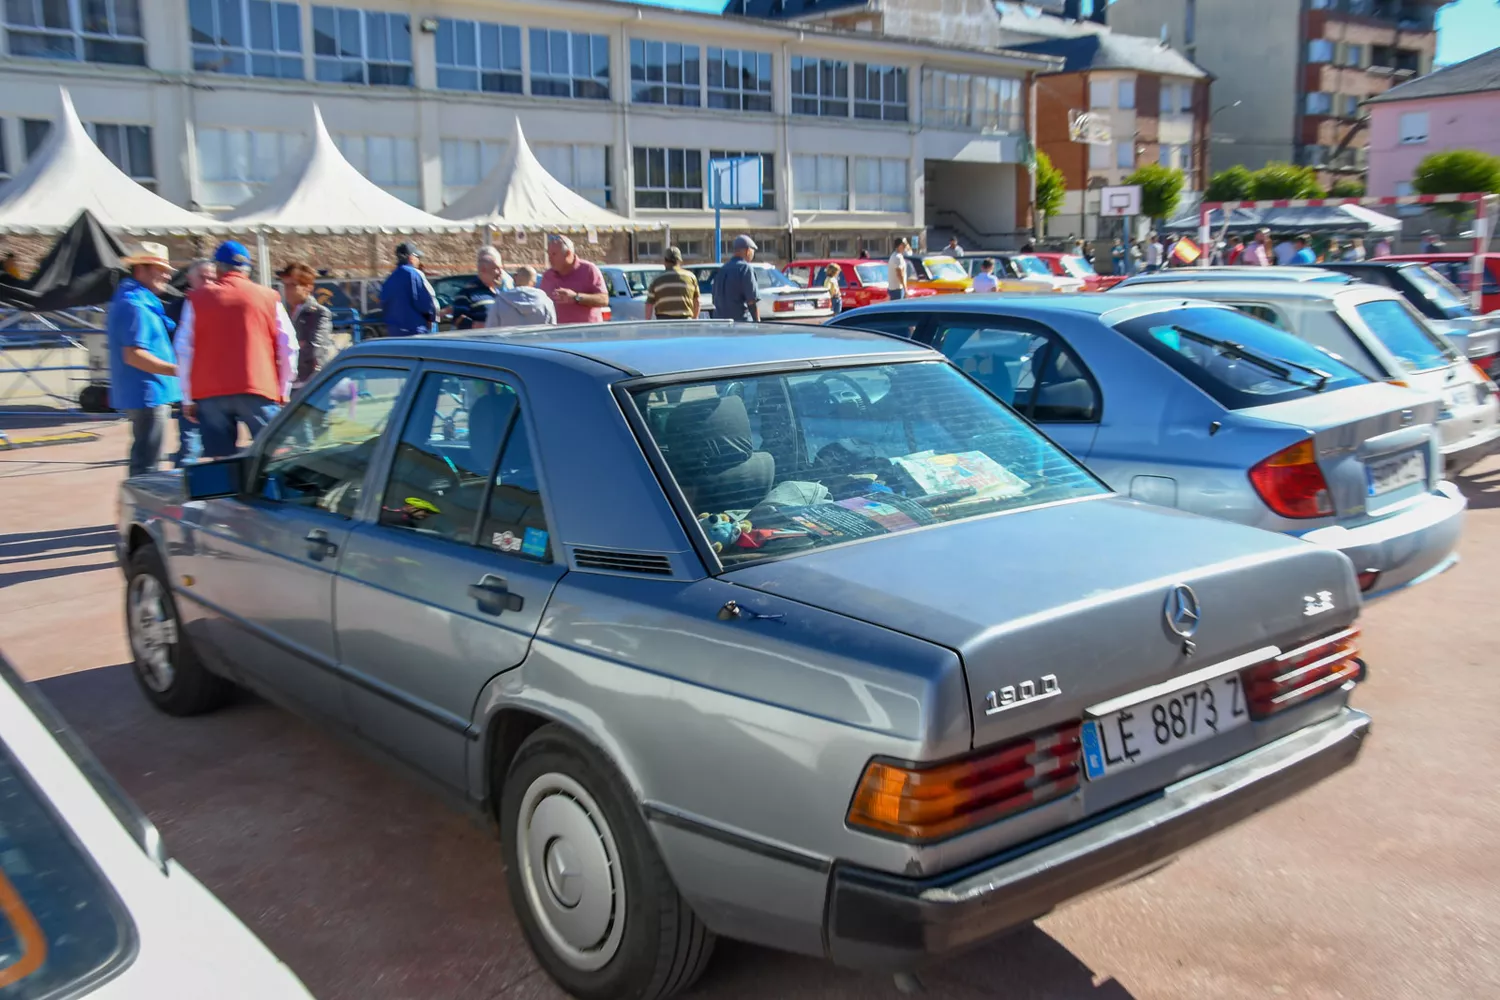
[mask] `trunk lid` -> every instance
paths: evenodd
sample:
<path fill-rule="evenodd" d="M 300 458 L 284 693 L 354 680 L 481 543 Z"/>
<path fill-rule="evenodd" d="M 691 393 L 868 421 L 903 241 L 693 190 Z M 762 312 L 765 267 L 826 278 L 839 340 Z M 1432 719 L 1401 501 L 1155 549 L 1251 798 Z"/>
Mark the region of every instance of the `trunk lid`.
<path fill-rule="evenodd" d="M 1337 518 L 1346 519 L 1381 514 L 1434 487 L 1441 471 L 1435 425 L 1440 417 L 1440 402 L 1430 394 L 1383 383 L 1370 383 L 1237 411 L 1237 416 L 1305 428 L 1312 433 L 1318 464 L 1327 483 Z M 1418 471 L 1414 463 L 1421 460 L 1420 477 L 1411 479 Z"/>
<path fill-rule="evenodd" d="M 1165 508 L 1109 497 L 1019 511 L 893 534 L 731 570 L 724 580 L 906 633 L 958 651 L 964 661 L 976 747 L 1080 717 L 1086 707 L 1273 644 L 1285 650 L 1354 620 L 1360 603 L 1349 560 L 1339 553 L 1292 538 Z M 1179 583 L 1193 588 L 1202 612 L 1190 654 L 1166 623 L 1167 599 Z M 989 695 L 1030 683 L 1038 693 L 1051 690 L 1045 677 L 1054 677 L 1057 693 L 1016 710 L 986 712 Z M 1321 594 L 1332 607 L 1308 615 Z"/>

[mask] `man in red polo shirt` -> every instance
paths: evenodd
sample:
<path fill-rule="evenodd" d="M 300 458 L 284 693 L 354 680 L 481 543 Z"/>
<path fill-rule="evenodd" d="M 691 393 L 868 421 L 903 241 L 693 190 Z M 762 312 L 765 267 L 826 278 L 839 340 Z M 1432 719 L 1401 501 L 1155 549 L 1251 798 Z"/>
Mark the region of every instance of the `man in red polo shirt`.
<path fill-rule="evenodd" d="M 295 333 L 280 298 L 273 289 L 257 285 L 249 279 L 250 255 L 242 244 L 228 240 L 214 254 L 219 279 L 190 293 L 176 337 L 185 413 L 201 426 L 204 459 L 230 456 L 238 450 L 239 426 L 244 424 L 254 439 L 287 400 L 297 353 Z"/>
<path fill-rule="evenodd" d="M 550 266 L 543 276 L 539 287 L 555 302 L 558 324 L 583 323 L 598 323 L 603 321 L 603 308 L 608 305 L 607 287 L 600 269 L 594 263 L 577 257 L 574 245 L 569 238 L 560 234 L 554 234 L 548 237 L 547 251 Z"/>

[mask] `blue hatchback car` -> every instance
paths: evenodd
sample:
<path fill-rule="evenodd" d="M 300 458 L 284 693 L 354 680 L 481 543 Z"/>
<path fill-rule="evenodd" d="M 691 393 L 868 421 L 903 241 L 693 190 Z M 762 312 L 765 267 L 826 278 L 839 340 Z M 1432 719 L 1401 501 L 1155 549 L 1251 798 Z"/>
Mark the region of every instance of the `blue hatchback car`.
<path fill-rule="evenodd" d="M 843 314 L 829 323 L 899 335 L 939 349 L 984 387 L 1026 416 L 1123 496 L 1291 534 L 1342 551 L 1353 561 L 1367 596 L 1405 586 L 1452 564 L 1467 502 L 1455 485 L 1441 479 L 1437 399 L 1400 387 L 1371 381 L 1330 353 L 1222 305 L 1188 299 L 1136 298 L 1113 292 L 1107 296 L 1045 297 L 971 296 L 881 304 Z"/>

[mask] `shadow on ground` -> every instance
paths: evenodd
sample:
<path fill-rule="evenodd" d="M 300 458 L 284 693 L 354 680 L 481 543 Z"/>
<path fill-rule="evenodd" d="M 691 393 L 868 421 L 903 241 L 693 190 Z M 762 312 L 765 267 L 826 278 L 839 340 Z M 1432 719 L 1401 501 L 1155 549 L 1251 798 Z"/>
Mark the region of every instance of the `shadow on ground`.
<path fill-rule="evenodd" d="M 287 712 L 246 694 L 216 714 L 190 719 L 165 718 L 147 706 L 126 664 L 49 678 L 38 685 L 161 830 L 169 850 L 292 967 L 320 1000 L 563 998 L 533 961 L 509 907 L 497 842 L 487 830 L 417 783 Z M 1100 981 L 1060 943 L 1033 926 L 975 952 L 944 961 L 922 976 L 927 997 L 961 1000 L 1130 1000 L 1132 994 L 1111 980 Z M 898 998 L 892 978 L 849 972 L 819 961 L 722 941 L 713 965 L 690 997 L 721 1000 Z M 46 545 L 46 532 L 33 537 L 8 536 L 0 545 Z"/>
<path fill-rule="evenodd" d="M 1486 468 L 1484 472 L 1459 474 L 1455 478 L 1467 500 L 1471 509 L 1488 509 L 1500 507 L 1500 469 Z"/>

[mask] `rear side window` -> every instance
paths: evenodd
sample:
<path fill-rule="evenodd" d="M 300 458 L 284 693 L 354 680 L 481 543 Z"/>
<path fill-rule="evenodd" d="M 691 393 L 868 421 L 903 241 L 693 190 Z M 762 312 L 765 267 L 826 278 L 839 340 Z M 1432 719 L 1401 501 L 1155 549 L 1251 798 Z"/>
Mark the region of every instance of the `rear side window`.
<path fill-rule="evenodd" d="M 1367 382 L 1368 378 L 1327 352 L 1233 309 L 1183 308 L 1138 317 L 1115 324 L 1117 330 L 1230 410 L 1290 400 Z"/>
<path fill-rule="evenodd" d="M 940 322 L 934 344 L 953 362 L 997 397 L 1037 423 L 1096 421 L 1099 408 L 1098 391 L 1075 355 L 1058 337 L 1030 324 L 1012 323 L 990 317 L 971 319 L 966 317 Z"/>
<path fill-rule="evenodd" d="M 0 996 L 24 998 L 76 995 L 130 957 L 133 947 L 134 930 L 112 890 L 8 750 L 0 744 L 0 893 Z"/>
<path fill-rule="evenodd" d="M 848 319 L 828 324 L 843 327 L 849 327 L 894 335 L 909 339 L 923 341 L 927 339 L 919 336 L 930 314 L 881 309 L 876 311 L 862 311 L 850 314 Z"/>
<path fill-rule="evenodd" d="M 1247 315 L 1281 329 L 1286 329 L 1286 325 L 1276 311 L 1268 306 L 1253 304 L 1235 304 L 1235 308 Z"/>
<path fill-rule="evenodd" d="M 1376 300 L 1355 305 L 1355 313 L 1373 335 L 1398 359 L 1408 372 L 1421 372 L 1443 367 L 1457 360 L 1457 356 L 1445 342 L 1425 325 L 1405 302 L 1394 300 Z"/>

